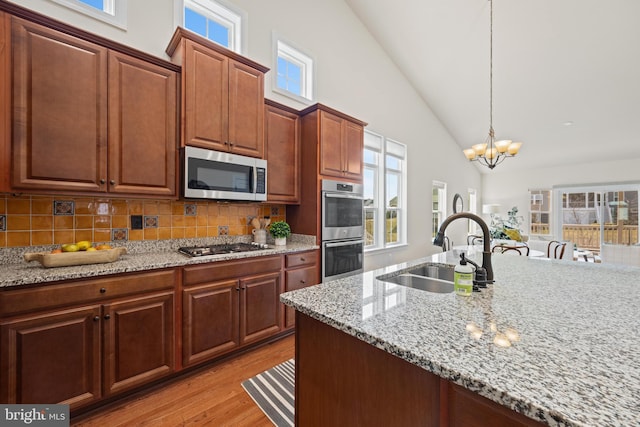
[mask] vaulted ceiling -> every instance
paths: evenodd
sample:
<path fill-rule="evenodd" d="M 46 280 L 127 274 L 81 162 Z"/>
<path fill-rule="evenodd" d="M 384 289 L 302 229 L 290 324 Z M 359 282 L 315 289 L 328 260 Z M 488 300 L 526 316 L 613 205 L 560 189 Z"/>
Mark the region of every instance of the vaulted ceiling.
<path fill-rule="evenodd" d="M 506 160 L 500 167 L 504 171 L 640 157 L 640 0 L 493 0 L 493 123 L 497 139 L 510 139 L 524 142 L 518 158 Z M 489 128 L 489 18 L 490 0 L 345 0 L 438 117 L 462 149 L 485 140 Z"/>

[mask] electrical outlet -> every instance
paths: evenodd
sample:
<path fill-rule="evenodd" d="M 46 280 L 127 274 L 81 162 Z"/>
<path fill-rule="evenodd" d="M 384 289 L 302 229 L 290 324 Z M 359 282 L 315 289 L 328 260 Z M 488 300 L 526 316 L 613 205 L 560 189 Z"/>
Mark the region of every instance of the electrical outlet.
<path fill-rule="evenodd" d="M 143 219 L 142 215 L 131 215 L 131 229 L 134 230 L 139 230 L 143 229 Z"/>

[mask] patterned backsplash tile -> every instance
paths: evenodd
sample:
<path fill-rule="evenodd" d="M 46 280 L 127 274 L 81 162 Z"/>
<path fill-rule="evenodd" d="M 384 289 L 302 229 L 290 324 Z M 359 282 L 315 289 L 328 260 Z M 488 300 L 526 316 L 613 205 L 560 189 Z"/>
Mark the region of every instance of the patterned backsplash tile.
<path fill-rule="evenodd" d="M 271 217 L 272 221 L 286 220 L 286 206 L 254 203 L 219 203 L 215 201 L 188 201 L 113 199 L 101 197 L 80 197 L 0 194 L 0 248 L 9 247 L 60 244 L 84 240 L 96 242 L 121 241 L 139 241 L 249 235 L 253 228 L 247 220 L 254 217 Z M 131 215 L 143 215 L 143 229 L 131 229 Z"/>

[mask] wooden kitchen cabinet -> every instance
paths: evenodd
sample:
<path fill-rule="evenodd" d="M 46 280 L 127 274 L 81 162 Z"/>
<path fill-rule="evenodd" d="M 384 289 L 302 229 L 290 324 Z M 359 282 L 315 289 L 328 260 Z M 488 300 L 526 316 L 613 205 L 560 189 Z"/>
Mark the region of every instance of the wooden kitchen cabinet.
<path fill-rule="evenodd" d="M 265 100 L 265 158 L 268 162 L 270 172 L 267 177 L 267 201 L 288 204 L 297 204 L 300 200 L 300 118 L 296 110 L 290 108 L 270 100 Z"/>
<path fill-rule="evenodd" d="M 302 111 L 303 132 L 305 144 L 310 144 L 317 147 L 318 167 L 318 173 L 324 177 L 337 178 L 355 182 L 362 182 L 364 135 L 364 129 L 365 123 L 323 105 L 317 104 Z"/>
<path fill-rule="evenodd" d="M 11 124 L 11 36 L 10 38 L 11 29 L 10 16 L 0 11 L 0 192 L 10 192 L 10 164 Z"/>
<path fill-rule="evenodd" d="M 300 289 L 320 283 L 318 260 L 321 258 L 318 250 L 308 251 L 285 255 L 285 287 L 284 291 L 291 291 Z M 282 305 L 285 311 L 284 328 L 292 328 L 295 324 L 295 308 Z"/>
<path fill-rule="evenodd" d="M 176 196 L 177 122 L 177 72 L 107 48 L 93 42 L 25 20 L 13 17 L 12 21 L 13 83 L 13 165 L 12 188 L 19 190 L 114 193 L 161 196 Z"/>
<path fill-rule="evenodd" d="M 167 54 L 182 66 L 182 101 L 183 145 L 188 145 L 260 158 L 264 157 L 264 74 L 267 68 L 197 35 L 178 27 L 167 49 Z"/>
<path fill-rule="evenodd" d="M 193 365 L 227 353 L 237 348 L 274 335 L 280 331 L 281 305 L 278 298 L 282 291 L 281 278 L 282 256 L 268 256 L 256 259 L 221 262 L 183 267 L 183 366 Z"/>
<path fill-rule="evenodd" d="M 176 271 L 172 269 L 56 284 L 33 288 L 0 291 L 0 401 L 8 403 L 66 403 L 73 410 L 163 377 L 174 371 L 174 288 L 177 276 Z"/>

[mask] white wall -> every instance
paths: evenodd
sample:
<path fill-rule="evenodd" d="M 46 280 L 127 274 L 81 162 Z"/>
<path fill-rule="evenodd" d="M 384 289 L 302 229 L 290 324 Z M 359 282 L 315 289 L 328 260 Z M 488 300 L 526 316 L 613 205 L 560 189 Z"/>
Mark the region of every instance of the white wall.
<path fill-rule="evenodd" d="M 483 194 L 482 203 L 496 203 L 501 205 L 501 214 L 505 217 L 507 211 L 516 205 L 525 219 L 523 229 L 527 230 L 529 226 L 529 189 L 551 189 L 555 186 L 586 184 L 618 183 L 634 181 L 640 181 L 640 174 L 638 170 L 640 159 L 628 159 L 614 162 L 602 162 L 527 170 L 500 173 L 499 168 L 483 176 L 482 190 Z M 508 161 L 517 162 L 517 157 Z"/>
<path fill-rule="evenodd" d="M 316 62 L 316 100 L 369 123 L 369 129 L 406 144 L 408 148 L 408 242 L 408 246 L 365 256 L 365 269 L 370 269 L 427 255 L 439 251 L 431 242 L 431 186 L 433 179 L 448 183 L 447 211 L 451 213 L 453 194 L 460 193 L 466 200 L 467 188 L 478 189 L 478 201 L 482 198 L 481 177 L 476 167 L 468 162 L 447 131 L 364 27 L 343 0 L 274 0 L 266 1 L 244 0 L 229 0 L 248 13 L 248 32 L 247 57 L 272 68 L 272 31 L 276 32 L 313 56 Z M 52 17 L 157 56 L 166 58 L 164 51 L 174 30 L 174 0 L 139 1 L 129 0 L 128 30 L 124 31 L 99 22 L 46 0 L 22 0 L 16 3 Z M 456 245 L 466 240 L 466 221 L 457 221 L 447 233 Z M 271 91 L 271 77 L 269 73 L 265 82 L 267 97 L 296 108 L 305 107 Z"/>

